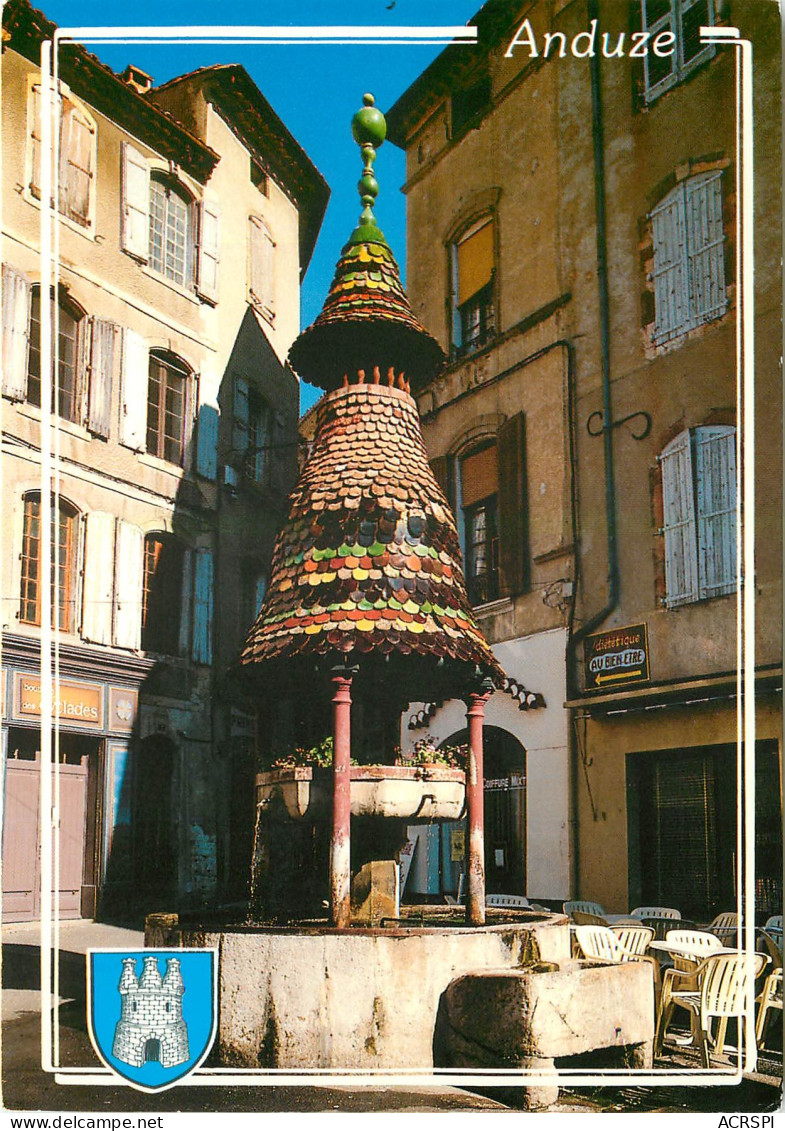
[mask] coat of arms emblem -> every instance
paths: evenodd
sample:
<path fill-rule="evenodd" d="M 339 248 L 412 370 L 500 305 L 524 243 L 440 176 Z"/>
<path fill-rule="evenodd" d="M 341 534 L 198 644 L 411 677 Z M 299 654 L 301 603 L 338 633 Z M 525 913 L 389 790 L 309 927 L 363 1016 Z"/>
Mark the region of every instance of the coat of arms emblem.
<path fill-rule="evenodd" d="M 93 1045 L 104 1064 L 138 1089 L 157 1092 L 182 1080 L 204 1061 L 214 1040 L 217 1024 L 217 953 L 212 950 L 189 949 L 185 950 L 149 950 L 134 952 L 111 950 L 92 950 L 88 952 L 88 1027 Z"/>

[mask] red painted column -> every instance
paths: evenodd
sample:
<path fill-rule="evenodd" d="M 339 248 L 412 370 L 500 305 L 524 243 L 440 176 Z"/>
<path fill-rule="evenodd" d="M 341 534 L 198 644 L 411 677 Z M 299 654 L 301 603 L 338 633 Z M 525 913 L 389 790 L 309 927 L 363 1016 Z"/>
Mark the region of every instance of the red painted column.
<path fill-rule="evenodd" d="M 469 743 L 466 783 L 468 828 L 466 922 L 471 925 L 481 925 L 485 923 L 484 819 L 483 748 L 483 733 L 484 709 L 491 692 L 471 692 L 467 698 L 467 719 Z"/>
<path fill-rule="evenodd" d="M 345 928 L 350 926 L 350 820 L 351 810 L 350 797 L 351 691 L 352 675 L 334 675 L 332 679 L 334 689 L 333 700 L 333 734 L 334 742 L 333 765 L 333 820 L 330 850 L 330 907 L 332 926 Z"/>

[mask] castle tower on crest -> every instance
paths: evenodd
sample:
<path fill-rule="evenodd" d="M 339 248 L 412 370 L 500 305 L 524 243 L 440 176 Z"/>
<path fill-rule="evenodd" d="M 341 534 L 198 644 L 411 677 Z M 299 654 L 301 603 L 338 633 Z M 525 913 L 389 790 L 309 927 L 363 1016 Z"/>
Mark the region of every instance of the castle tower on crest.
<path fill-rule="evenodd" d="M 163 1068 L 169 1068 L 187 1061 L 189 1057 L 187 1026 L 182 1014 L 182 997 L 185 991 L 178 958 L 166 959 L 166 972 L 162 978 L 155 955 L 145 955 L 142 975 L 137 978 L 135 958 L 123 958 L 123 969 L 118 987 L 122 1000 L 121 1017 L 116 1026 L 112 1052 L 117 1059 L 136 1067 L 141 1067 L 148 1061 L 159 1061 Z"/>

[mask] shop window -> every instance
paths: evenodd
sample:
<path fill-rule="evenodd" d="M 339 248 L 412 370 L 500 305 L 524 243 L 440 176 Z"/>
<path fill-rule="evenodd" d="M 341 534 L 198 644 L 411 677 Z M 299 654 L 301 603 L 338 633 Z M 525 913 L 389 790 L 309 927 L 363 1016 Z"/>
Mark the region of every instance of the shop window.
<path fill-rule="evenodd" d="M 52 301 L 52 332 L 57 322 L 58 356 L 57 379 L 53 388 L 52 411 L 64 419 L 81 423 L 82 397 L 82 371 L 80 363 L 83 319 L 83 313 L 60 292 L 56 305 Z M 29 335 L 29 344 L 26 400 L 32 404 L 41 406 L 41 287 L 35 284 L 31 289 Z"/>
<path fill-rule="evenodd" d="M 271 233 L 263 218 L 256 216 L 249 216 L 249 297 L 252 304 L 269 319 L 273 319 L 275 312 L 275 242 Z"/>
<path fill-rule="evenodd" d="M 182 602 L 184 555 L 183 545 L 174 537 L 163 533 L 152 533 L 145 536 L 142 609 L 141 646 L 144 650 L 175 656 L 180 651 L 180 614 Z"/>
<path fill-rule="evenodd" d="M 159 458 L 181 466 L 183 460 L 186 405 L 190 390 L 191 372 L 180 358 L 165 351 L 154 350 L 149 353 L 149 369 L 147 413 L 146 450 Z"/>
<path fill-rule="evenodd" d="M 727 307 L 725 279 L 723 214 L 721 170 L 689 177 L 678 184 L 652 211 L 653 268 L 655 318 L 652 339 L 655 344 L 661 344 L 723 315 Z"/>
<path fill-rule="evenodd" d="M 700 28 L 714 24 L 714 0 L 641 0 L 643 30 L 650 32 L 650 42 L 661 33 L 671 33 L 674 37 L 674 49 L 672 54 L 662 56 L 650 49 L 645 57 L 645 99 L 650 102 L 681 81 L 696 68 L 716 53 L 713 44 L 703 44 L 700 40 Z"/>
<path fill-rule="evenodd" d="M 52 102 L 58 113 L 52 124 L 52 139 L 55 140 L 55 131 L 59 131 L 59 162 L 57 192 L 57 206 L 60 214 L 88 229 L 93 223 L 94 187 L 96 160 L 96 126 L 89 114 L 64 91 L 59 96 L 55 95 Z M 42 98 L 40 85 L 36 84 L 31 87 L 30 100 L 30 191 L 37 199 L 41 198 L 41 178 Z"/>
<path fill-rule="evenodd" d="M 665 551 L 666 605 L 670 608 L 736 591 L 736 431 L 733 426 L 703 426 L 685 431 L 668 444 L 660 456 L 662 481 Z"/>
<path fill-rule="evenodd" d="M 52 560 L 50 575 L 53 626 L 65 632 L 73 633 L 76 597 L 78 512 L 71 504 L 61 499 L 56 502 L 52 499 Z M 42 538 L 40 492 L 31 492 L 24 496 L 21 565 L 21 583 L 20 622 L 41 626 L 42 591 L 45 575 L 42 562 Z"/>
<path fill-rule="evenodd" d="M 471 227 L 452 245 L 452 274 L 453 346 L 457 356 L 465 355 L 480 349 L 490 341 L 496 332 L 496 317 L 494 288 L 495 272 L 495 240 L 493 219 L 486 216 Z"/>

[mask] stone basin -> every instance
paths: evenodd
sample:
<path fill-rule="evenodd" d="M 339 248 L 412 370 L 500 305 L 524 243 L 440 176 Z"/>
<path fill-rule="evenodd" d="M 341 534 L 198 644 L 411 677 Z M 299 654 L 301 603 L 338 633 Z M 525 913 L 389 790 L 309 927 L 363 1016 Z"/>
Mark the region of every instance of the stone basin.
<path fill-rule="evenodd" d="M 367 816 L 404 819 L 439 820 L 457 820 L 463 816 L 465 801 L 465 773 L 459 769 L 441 765 L 415 766 L 366 765 L 350 767 L 350 797 L 352 817 Z M 328 820 L 332 809 L 333 776 L 329 768 L 300 766 L 263 772 L 256 777 L 257 805 L 265 809 L 276 796 L 282 800 L 290 817 L 295 820 Z"/>

